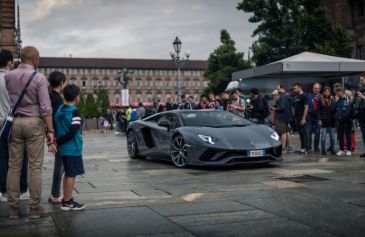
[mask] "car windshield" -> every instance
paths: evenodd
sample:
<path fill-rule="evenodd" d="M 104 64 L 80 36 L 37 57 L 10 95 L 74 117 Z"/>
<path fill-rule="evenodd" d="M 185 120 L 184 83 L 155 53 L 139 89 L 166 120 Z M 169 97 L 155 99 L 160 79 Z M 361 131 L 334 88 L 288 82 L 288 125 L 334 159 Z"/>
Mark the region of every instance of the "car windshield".
<path fill-rule="evenodd" d="M 247 126 L 253 123 L 241 117 L 228 112 L 222 111 L 192 111 L 190 112 L 182 112 L 181 114 L 183 122 L 185 126 L 216 127 L 224 127 L 243 126 Z"/>

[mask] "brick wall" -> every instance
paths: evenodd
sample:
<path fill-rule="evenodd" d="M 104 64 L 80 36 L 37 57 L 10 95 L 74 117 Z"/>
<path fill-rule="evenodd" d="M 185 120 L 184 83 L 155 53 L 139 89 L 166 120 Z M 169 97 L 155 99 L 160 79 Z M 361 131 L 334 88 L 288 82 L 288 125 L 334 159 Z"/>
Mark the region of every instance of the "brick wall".
<path fill-rule="evenodd" d="M 0 49 L 4 48 L 9 49 L 13 52 L 15 53 L 16 48 L 15 41 L 15 33 L 16 35 L 15 28 L 15 0 L 1 0 L 0 3 Z"/>

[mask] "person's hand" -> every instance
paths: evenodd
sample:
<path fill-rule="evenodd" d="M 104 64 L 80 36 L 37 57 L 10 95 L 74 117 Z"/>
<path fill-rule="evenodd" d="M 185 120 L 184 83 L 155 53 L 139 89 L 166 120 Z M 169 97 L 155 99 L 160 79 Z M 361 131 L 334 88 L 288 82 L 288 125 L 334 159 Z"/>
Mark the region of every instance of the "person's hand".
<path fill-rule="evenodd" d="M 363 99 L 365 99 L 365 95 L 364 97 L 363 93 L 359 92 L 355 93 L 357 94 L 357 96 Z"/>
<path fill-rule="evenodd" d="M 54 143 L 55 141 L 54 134 L 52 133 L 47 133 L 47 144 L 48 146 Z"/>
<path fill-rule="evenodd" d="M 319 126 L 322 127 L 322 122 L 323 121 L 319 120 Z"/>
<path fill-rule="evenodd" d="M 302 118 L 301 123 L 302 126 L 306 124 L 306 120 L 304 118 L 303 120 Z"/>
<path fill-rule="evenodd" d="M 55 154 L 57 153 L 57 148 L 55 144 L 50 144 L 48 147 L 48 152 Z"/>

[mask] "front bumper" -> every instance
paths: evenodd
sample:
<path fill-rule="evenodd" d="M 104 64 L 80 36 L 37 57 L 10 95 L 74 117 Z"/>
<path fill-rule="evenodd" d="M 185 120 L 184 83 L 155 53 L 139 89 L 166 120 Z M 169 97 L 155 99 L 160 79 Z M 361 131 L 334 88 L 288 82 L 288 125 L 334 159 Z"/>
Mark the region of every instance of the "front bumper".
<path fill-rule="evenodd" d="M 191 145 L 189 150 L 190 164 L 194 165 L 217 166 L 227 165 L 244 164 L 256 164 L 273 162 L 282 160 L 282 146 L 270 147 L 262 149 L 264 151 L 264 155 L 259 157 L 249 157 L 248 153 L 250 150 L 240 149 L 231 149 L 233 150 L 225 149 L 217 149 L 199 146 L 200 145 Z"/>

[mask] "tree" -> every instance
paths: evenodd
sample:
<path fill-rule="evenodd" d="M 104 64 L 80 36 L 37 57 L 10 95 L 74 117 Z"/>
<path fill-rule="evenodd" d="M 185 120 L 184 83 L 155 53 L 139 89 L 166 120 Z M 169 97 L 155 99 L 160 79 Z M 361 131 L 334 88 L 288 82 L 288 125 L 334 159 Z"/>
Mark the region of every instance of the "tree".
<path fill-rule="evenodd" d="M 108 112 L 109 106 L 109 97 L 107 91 L 103 89 L 100 89 L 98 95 L 97 101 L 97 105 L 100 117 L 101 116 L 106 116 Z"/>
<path fill-rule="evenodd" d="M 211 91 L 215 93 L 221 92 L 225 89 L 227 85 L 231 80 L 231 74 L 236 71 L 248 68 L 250 67 L 249 63 L 244 61 L 242 52 L 236 52 L 235 43 L 231 38 L 227 30 L 223 29 L 220 36 L 221 45 L 211 53 L 208 59 L 208 66 L 205 72 L 205 76 L 209 82 L 209 86 L 206 91 Z"/>
<path fill-rule="evenodd" d="M 253 15 L 249 18 L 249 22 L 259 24 L 253 33 L 253 37 L 259 37 L 252 45 L 253 55 L 253 60 L 257 65 L 261 65 L 273 62 L 306 51 L 345 57 L 350 57 L 352 50 L 351 44 L 355 38 L 339 25 L 334 24 L 329 20 L 326 7 L 322 5 L 320 0 L 243 0 L 238 4 L 237 9 Z"/>
<path fill-rule="evenodd" d="M 83 111 L 85 119 L 86 118 L 93 118 L 98 117 L 98 107 L 94 97 L 92 93 L 88 93 L 86 97 L 86 98 Z"/>

